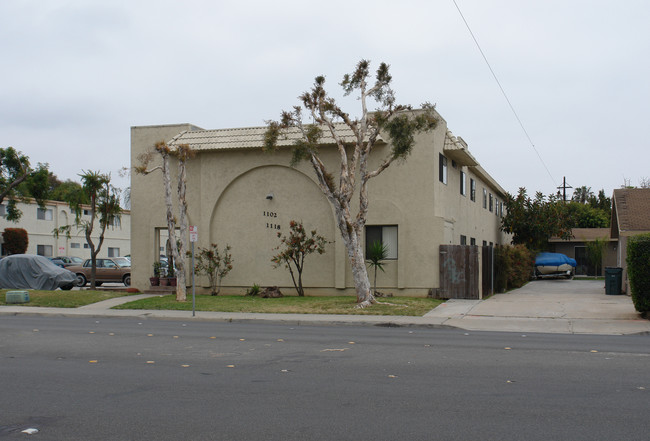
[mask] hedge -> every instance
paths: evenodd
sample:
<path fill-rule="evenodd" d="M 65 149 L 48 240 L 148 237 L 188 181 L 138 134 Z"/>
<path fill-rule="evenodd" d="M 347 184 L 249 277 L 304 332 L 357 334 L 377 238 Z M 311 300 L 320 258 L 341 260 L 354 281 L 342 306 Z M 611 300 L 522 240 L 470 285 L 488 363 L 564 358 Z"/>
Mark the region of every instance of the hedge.
<path fill-rule="evenodd" d="M 21 228 L 6 228 L 2 234 L 3 240 L 3 247 L 4 251 L 8 254 L 24 254 L 27 250 L 29 241 L 28 240 L 28 234 L 26 230 Z"/>
<path fill-rule="evenodd" d="M 647 316 L 650 311 L 650 234 L 641 234 L 643 235 L 634 236 L 629 239 L 627 250 L 627 270 L 631 291 L 631 296 L 636 310 Z"/>
<path fill-rule="evenodd" d="M 495 266 L 496 270 L 495 281 L 495 292 L 503 292 L 521 287 L 530 280 L 534 270 L 535 255 L 523 245 L 512 245 L 503 246 L 497 245 L 495 249 Z"/>

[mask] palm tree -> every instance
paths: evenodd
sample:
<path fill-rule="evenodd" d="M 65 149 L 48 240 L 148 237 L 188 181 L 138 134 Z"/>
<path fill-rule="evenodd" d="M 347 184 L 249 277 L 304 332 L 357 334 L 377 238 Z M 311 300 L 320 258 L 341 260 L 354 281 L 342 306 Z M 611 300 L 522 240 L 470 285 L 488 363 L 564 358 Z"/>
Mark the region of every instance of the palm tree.
<path fill-rule="evenodd" d="M 366 258 L 367 264 L 372 268 L 374 268 L 374 280 L 373 289 L 375 296 L 377 292 L 376 288 L 377 270 L 378 268 L 383 272 L 385 272 L 383 267 L 384 263 L 382 261 L 386 259 L 388 255 L 388 245 L 383 244 L 381 241 L 374 241 L 370 246 Z"/>
<path fill-rule="evenodd" d="M 578 202 L 582 204 L 586 204 L 593 196 L 594 198 L 594 194 L 591 190 L 591 187 L 582 186 L 575 189 L 572 198 L 573 201 Z"/>

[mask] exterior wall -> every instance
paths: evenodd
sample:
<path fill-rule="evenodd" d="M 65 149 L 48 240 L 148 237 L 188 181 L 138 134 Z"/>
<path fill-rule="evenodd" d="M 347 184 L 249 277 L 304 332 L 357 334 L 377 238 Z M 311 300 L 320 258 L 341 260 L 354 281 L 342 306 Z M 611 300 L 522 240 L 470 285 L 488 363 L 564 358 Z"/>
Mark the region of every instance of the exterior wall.
<path fill-rule="evenodd" d="M 286 235 L 290 219 L 302 221 L 308 230 L 314 228 L 331 242 L 323 255 L 309 255 L 303 278 L 307 293 L 329 294 L 354 293 L 354 287 L 345 249 L 336 226 L 333 209 L 317 185 L 311 166 L 305 162 L 290 169 L 290 150 L 285 148 L 269 155 L 252 148 L 203 151 L 187 163 L 189 224 L 198 226 L 199 238 L 196 246 L 205 247 L 212 243 L 232 245 L 233 270 L 224 280 L 223 293 L 242 293 L 254 283 L 264 286 L 279 285 L 287 294 L 293 291 L 290 275 L 283 269 L 274 269 L 270 260 L 279 244 L 278 231 Z M 418 135 L 413 152 L 404 163 L 395 163 L 370 182 L 367 225 L 398 225 L 398 259 L 385 261 L 385 273 L 378 273 L 378 289 L 396 294 L 425 295 L 429 289 L 439 287 L 439 245 L 445 243 L 460 244 L 460 235 L 476 238 L 477 244 L 510 242 L 499 230 L 500 219 L 495 212 L 482 208 L 482 188 L 486 187 L 495 196 L 500 190 L 481 180 L 466 167 L 468 196 L 460 196 L 460 168 L 454 169 L 449 159 L 448 184 L 441 184 L 438 179 L 439 156 L 442 152 L 447 128 L 443 119 L 434 132 Z M 131 193 L 133 220 L 132 249 L 133 285 L 142 290 L 148 288 L 152 265 L 158 253 L 155 230 L 166 227 L 166 219 L 161 175 L 157 172 L 147 176 L 133 175 Z M 132 164 L 136 165 L 138 156 L 162 139 L 169 140 L 182 131 L 196 128 L 187 124 L 172 126 L 132 127 Z M 335 173 L 340 168 L 336 148 L 322 147 L 321 156 L 328 169 Z M 390 151 L 388 145 L 377 147 L 371 169 Z M 477 181 L 476 203 L 469 199 L 469 176 Z M 207 280 L 199 278 L 197 286 L 207 285 Z"/>
<path fill-rule="evenodd" d="M 86 242 L 84 233 L 72 227 L 70 239 L 61 234 L 57 239 L 53 236 L 53 231 L 58 228 L 73 223 L 75 217 L 66 203 L 57 201 L 47 201 L 44 209 L 52 211 L 52 220 L 37 219 L 38 206 L 36 202 L 30 203 L 18 203 L 18 208 L 24 213 L 18 222 L 8 222 L 5 216 L 0 216 L 0 232 L 7 228 L 24 228 L 28 233 L 29 244 L 26 254 L 37 254 L 39 245 L 52 246 L 52 256 L 71 256 L 83 258 L 90 258 L 90 248 L 85 248 Z M 118 248 L 120 256 L 128 255 L 131 250 L 131 229 L 130 212 L 126 211 L 121 215 L 120 226 L 106 229 L 104 242 L 99 257 L 108 257 L 108 248 Z M 99 235 L 95 233 L 92 237 L 96 245 L 99 239 Z"/>
<path fill-rule="evenodd" d="M 610 241 L 607 245 L 604 252 L 600 270 L 601 272 L 600 276 L 604 276 L 604 269 L 607 267 L 614 267 L 618 266 L 617 261 L 617 241 Z M 575 259 L 576 255 L 575 251 L 576 247 L 586 247 L 586 242 L 565 241 L 563 242 L 555 242 L 552 244 L 554 252 L 565 254 L 568 257 Z M 578 273 L 577 273 L 577 275 L 583 275 Z"/>

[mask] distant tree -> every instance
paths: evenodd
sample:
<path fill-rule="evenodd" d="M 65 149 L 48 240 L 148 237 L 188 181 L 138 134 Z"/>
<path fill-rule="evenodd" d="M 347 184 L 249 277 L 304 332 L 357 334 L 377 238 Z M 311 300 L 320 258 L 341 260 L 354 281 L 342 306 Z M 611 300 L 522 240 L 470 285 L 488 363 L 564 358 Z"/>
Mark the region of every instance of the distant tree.
<path fill-rule="evenodd" d="M 32 168 L 28 157 L 12 147 L 0 148 L 0 205 L 6 199 L 8 200 L 6 208 L 7 214 L 7 220 L 16 222 L 21 218 L 22 213 L 17 206 L 17 201 L 24 201 L 26 198 L 33 197 L 41 207 L 48 194 L 48 172 L 46 164 L 39 164 L 36 170 Z"/>
<path fill-rule="evenodd" d="M 2 234 L 3 242 L 3 250 L 8 254 L 24 254 L 27 250 L 29 241 L 28 238 L 28 234 L 26 230 L 22 228 L 6 228 Z"/>
<path fill-rule="evenodd" d="M 73 200 L 79 204 L 90 204 L 90 199 L 88 195 L 84 190 L 82 185 L 69 179 L 64 182 L 59 182 L 50 192 L 49 199 L 56 201 L 63 201 L 67 202 Z"/>
<path fill-rule="evenodd" d="M 324 253 L 327 242 L 324 237 L 317 234 L 316 230 L 312 230 L 308 235 L 302 223 L 290 220 L 290 231 L 288 236 L 284 236 L 279 231 L 276 235 L 280 238 L 281 244 L 276 248 L 280 252 L 271 259 L 276 268 L 284 265 L 289 271 L 295 288 L 299 296 L 304 296 L 304 291 L 302 281 L 302 276 L 305 258 L 309 255 L 316 252 L 320 255 Z"/>
<path fill-rule="evenodd" d="M 305 159 L 310 163 L 316 175 L 318 185 L 334 209 L 337 223 L 350 263 L 357 297 L 357 307 L 366 307 L 376 302 L 372 294 L 365 262 L 362 240 L 369 206 L 368 183 L 396 161 L 405 159 L 410 153 L 415 142 L 414 137 L 417 133 L 433 129 L 437 123 L 433 105 L 425 104 L 420 112 L 412 112 L 410 106 L 397 105 L 394 92 L 391 87 L 392 78 L 387 63 L 380 64 L 374 79 L 371 78 L 368 61 L 361 59 L 353 73 L 344 75 L 341 85 L 346 96 L 358 92 L 361 109 L 360 118 L 351 118 L 325 90 L 325 76 L 317 76 L 311 89 L 300 96 L 301 106 L 295 106 L 292 111 L 282 111 L 280 121 L 269 121 L 265 139 L 265 147 L 267 151 L 275 149 L 279 141 L 291 133 L 300 135 L 293 145 L 292 166 Z M 325 132 L 333 138 L 340 163 L 338 182 L 326 166 L 320 155 L 321 139 Z M 371 161 L 380 133 L 390 142 L 390 150 L 385 157 Z M 303 124 L 302 106 L 306 110 L 314 124 Z M 351 132 L 353 140 L 344 140 L 343 130 Z M 369 101 L 374 101 L 378 107 L 373 111 L 368 110 Z M 378 164 L 374 170 L 370 169 L 371 164 Z M 351 200 L 358 196 L 358 205 Z"/>
<path fill-rule="evenodd" d="M 375 241 L 370 245 L 366 259 L 369 266 L 374 269 L 373 295 L 377 295 L 377 270 L 385 271 L 383 267 L 384 265 L 384 261 L 388 256 L 389 247 L 380 241 Z"/>
<path fill-rule="evenodd" d="M 177 278 L 176 301 L 186 301 L 187 295 L 187 288 L 184 256 L 186 255 L 188 230 L 187 215 L 186 186 L 187 179 L 186 166 L 188 160 L 194 156 L 195 152 L 186 144 L 171 148 L 163 140 L 154 145 L 153 149 L 139 157 L 140 164 L 134 168 L 137 173 L 147 175 L 157 170 L 162 172 L 169 238 L 175 238 L 177 221 L 173 213 L 172 182 L 170 168 L 171 157 L 176 157 L 178 161 L 178 174 L 177 199 L 179 210 L 179 217 L 178 221 L 180 236 L 179 240 L 168 240 L 169 247 L 173 261 L 178 269 L 175 273 Z M 162 159 L 162 165 L 149 168 L 150 163 L 157 154 Z M 172 272 L 175 266 L 170 262 L 169 268 Z"/>
<path fill-rule="evenodd" d="M 194 269 L 195 274 L 204 274 L 208 276 L 211 289 L 211 295 L 215 296 L 219 294 L 221 286 L 221 281 L 233 268 L 232 264 L 233 260 L 230 252 L 231 248 L 228 244 L 219 252 L 218 245 L 213 243 L 207 248 L 198 247 L 198 252 L 196 256 L 195 268 Z"/>
<path fill-rule="evenodd" d="M 639 184 L 639 188 L 650 188 L 650 178 L 646 177 L 641 179 Z"/>
<path fill-rule="evenodd" d="M 566 204 L 567 213 L 571 220 L 570 223 L 572 228 L 605 228 L 610 226 L 611 215 L 611 211 L 606 211 L 588 204 L 584 204 L 576 202 L 570 202 Z"/>
<path fill-rule="evenodd" d="M 611 198 L 606 196 L 604 189 L 600 189 L 598 193 L 598 197 L 594 197 L 589 200 L 589 205 L 593 207 L 601 210 L 607 213 L 611 214 Z"/>
<path fill-rule="evenodd" d="M 82 190 L 91 202 L 87 205 L 89 212 L 88 216 L 84 216 L 84 206 L 79 202 L 78 193 L 72 194 L 68 202 L 72 211 L 75 215 L 74 224 L 61 226 L 53 232 L 56 237 L 63 233 L 69 238 L 72 227 L 84 232 L 86 240 L 90 250 L 92 263 L 91 274 L 91 290 L 96 288 L 96 259 L 103 245 L 105 232 L 108 226 L 114 225 L 115 221 L 121 217 L 121 211 L 118 190 L 110 185 L 110 175 L 91 171 L 86 171 L 79 175 L 82 182 Z M 99 239 L 96 245 L 92 237 L 97 222 L 99 230 Z"/>
<path fill-rule="evenodd" d="M 590 198 L 594 197 L 592 190 L 591 192 L 591 187 L 582 186 L 575 189 L 572 197 L 572 201 L 577 202 L 582 204 L 586 204 Z"/>
<path fill-rule="evenodd" d="M 542 193 L 537 192 L 533 200 L 528 195 L 526 189 L 522 187 L 516 196 L 507 193 L 505 205 L 507 209 L 502 221 L 501 230 L 513 234 L 513 244 L 522 244 L 531 250 L 542 250 L 546 248 L 550 238 L 555 236 L 565 239 L 569 239 L 573 236 L 571 231 L 573 227 L 572 218 L 567 208 L 567 204 L 555 195 L 551 195 L 546 198 Z"/>

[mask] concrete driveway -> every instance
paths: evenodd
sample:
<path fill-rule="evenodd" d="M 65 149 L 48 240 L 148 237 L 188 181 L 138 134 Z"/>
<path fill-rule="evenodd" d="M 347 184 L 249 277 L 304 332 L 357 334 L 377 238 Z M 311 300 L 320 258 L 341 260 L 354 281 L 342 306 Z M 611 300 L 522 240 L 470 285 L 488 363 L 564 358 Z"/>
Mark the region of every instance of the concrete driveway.
<path fill-rule="evenodd" d="M 443 324 L 470 330 L 484 330 L 526 332 L 613 334 L 650 333 L 650 321 L 642 319 L 635 310 L 630 297 L 625 295 L 605 295 L 604 281 L 546 279 L 532 281 L 522 288 L 503 294 L 497 294 L 486 300 L 450 300 L 426 315 L 430 317 L 447 317 Z"/>

